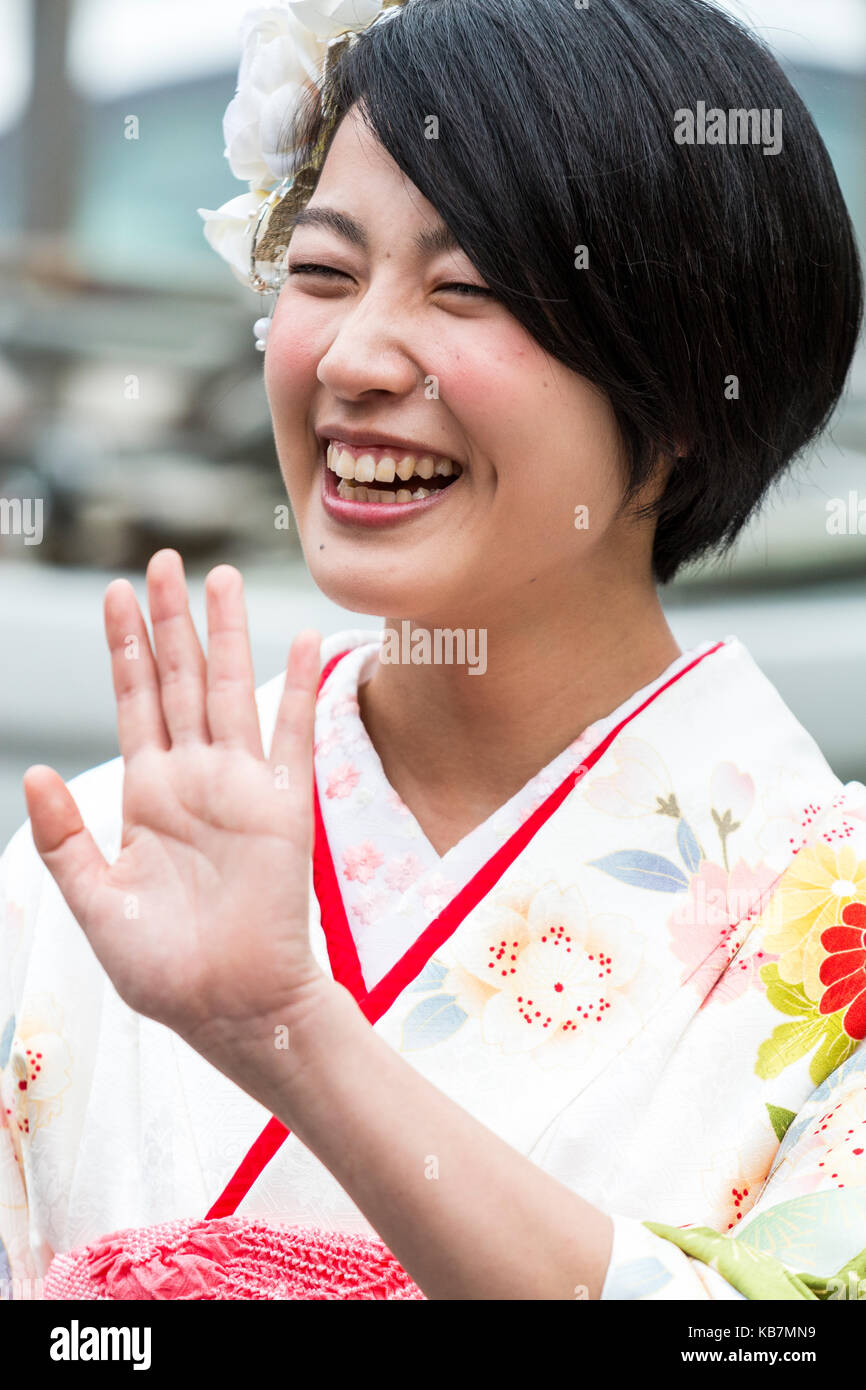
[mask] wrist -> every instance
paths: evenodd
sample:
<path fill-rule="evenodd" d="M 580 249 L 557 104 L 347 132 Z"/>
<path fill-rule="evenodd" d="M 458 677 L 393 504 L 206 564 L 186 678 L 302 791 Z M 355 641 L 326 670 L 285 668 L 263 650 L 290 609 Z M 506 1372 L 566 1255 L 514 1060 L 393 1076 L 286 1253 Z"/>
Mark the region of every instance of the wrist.
<path fill-rule="evenodd" d="M 270 1019 L 263 1035 L 268 1060 L 259 1073 L 265 1090 L 257 1097 L 290 1129 L 303 1139 L 307 1120 L 316 1113 L 324 1096 L 331 1094 L 334 1073 L 344 1068 L 347 1055 L 354 1056 L 373 1033 L 354 998 L 344 986 L 323 975 L 277 1017 Z"/>
<path fill-rule="evenodd" d="M 314 1069 L 325 1063 L 333 1063 L 335 1044 L 343 1044 L 347 1029 L 364 1021 L 356 1002 L 347 989 L 321 972 L 318 977 L 309 981 L 284 1004 L 271 1012 L 259 1022 L 258 1035 L 276 1057 L 278 1068 L 290 1061 L 295 1069 Z"/>
<path fill-rule="evenodd" d="M 185 1040 L 224 1074 L 261 1103 L 291 1128 L 286 1112 L 302 1085 L 313 1080 L 323 1066 L 332 1065 L 348 1024 L 364 1019 L 350 993 L 321 971 L 293 991 L 291 997 L 254 1019 L 208 1020 Z"/>

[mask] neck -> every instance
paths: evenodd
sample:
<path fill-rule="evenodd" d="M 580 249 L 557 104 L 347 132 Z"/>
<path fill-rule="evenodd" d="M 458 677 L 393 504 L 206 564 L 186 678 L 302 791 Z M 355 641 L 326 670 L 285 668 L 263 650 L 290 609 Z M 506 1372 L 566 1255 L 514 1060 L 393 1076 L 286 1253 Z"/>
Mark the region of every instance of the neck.
<path fill-rule="evenodd" d="M 640 592 L 610 592 L 554 605 L 543 617 L 516 604 L 486 627 L 486 670 L 471 675 L 468 665 L 381 663 L 359 692 L 361 716 L 389 780 L 412 811 L 440 854 L 492 813 L 588 728 L 661 674 L 681 653 L 665 618 L 655 590 L 650 586 Z M 403 619 L 387 619 L 398 652 L 404 636 Z M 435 629 L 430 621 L 411 623 L 412 631 Z"/>

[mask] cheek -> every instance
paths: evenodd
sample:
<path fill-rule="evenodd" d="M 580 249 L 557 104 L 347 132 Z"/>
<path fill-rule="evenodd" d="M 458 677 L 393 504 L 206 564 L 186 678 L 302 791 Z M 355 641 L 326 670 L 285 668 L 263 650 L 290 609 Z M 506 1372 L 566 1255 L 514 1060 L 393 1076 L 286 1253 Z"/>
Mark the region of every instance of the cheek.
<path fill-rule="evenodd" d="M 520 402 L 533 391 L 533 378 L 541 375 L 543 369 L 538 357 L 533 355 L 525 334 L 516 323 L 507 322 L 490 327 L 490 332 L 480 331 L 465 342 L 449 344 L 445 354 L 448 365 L 448 380 L 464 398 L 482 406 L 486 400 L 489 408 L 506 400 Z"/>
<path fill-rule="evenodd" d="M 541 352 L 528 349 L 500 356 L 489 375 L 493 387 L 486 404 L 490 438 L 497 460 L 497 491 L 509 538 L 517 533 L 528 550 L 569 557 L 575 553 L 576 531 L 582 555 L 601 542 L 617 515 L 625 480 L 619 432 L 610 402 L 586 380 Z"/>
<path fill-rule="evenodd" d="M 480 324 L 474 324 L 472 333 L 441 335 L 431 347 L 424 369 L 426 373 L 425 394 L 435 418 L 441 419 L 444 413 L 451 416 L 458 429 L 476 455 L 476 464 L 508 458 L 516 444 L 521 448 L 530 442 L 526 422 L 537 417 L 531 382 L 534 365 L 520 335 L 514 335 L 514 341 L 500 331 L 485 332 Z"/>
<path fill-rule="evenodd" d="M 265 388 L 276 422 L 287 411 L 308 400 L 317 385 L 317 368 L 321 355 L 310 333 L 302 331 L 297 321 L 290 323 L 286 315 L 279 316 L 279 305 L 269 334 L 264 366 L 264 380 Z"/>

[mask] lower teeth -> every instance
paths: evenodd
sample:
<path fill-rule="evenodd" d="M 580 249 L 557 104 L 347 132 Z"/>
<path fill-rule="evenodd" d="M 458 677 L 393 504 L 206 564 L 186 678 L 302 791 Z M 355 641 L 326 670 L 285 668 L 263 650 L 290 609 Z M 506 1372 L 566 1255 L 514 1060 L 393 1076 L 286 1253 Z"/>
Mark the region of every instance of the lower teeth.
<path fill-rule="evenodd" d="M 430 495 L 433 490 L 420 487 L 413 491 L 403 488 L 395 490 L 377 489 L 355 485 L 344 479 L 340 479 L 337 485 L 337 493 L 342 499 L 358 503 L 394 504 L 403 505 L 413 501 L 422 500 Z"/>

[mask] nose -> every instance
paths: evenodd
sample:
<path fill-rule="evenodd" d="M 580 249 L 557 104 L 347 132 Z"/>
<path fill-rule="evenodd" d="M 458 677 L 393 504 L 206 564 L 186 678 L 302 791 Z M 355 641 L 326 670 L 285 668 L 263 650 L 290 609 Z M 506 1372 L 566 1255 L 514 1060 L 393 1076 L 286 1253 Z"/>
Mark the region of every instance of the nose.
<path fill-rule="evenodd" d="M 378 289 L 368 288 L 358 300 L 341 307 L 330 345 L 319 361 L 317 375 L 321 383 L 335 395 L 348 400 L 360 398 L 372 391 L 382 391 L 397 395 L 409 394 L 424 377 L 411 342 L 409 309 L 396 292 L 389 292 L 384 286 Z"/>

